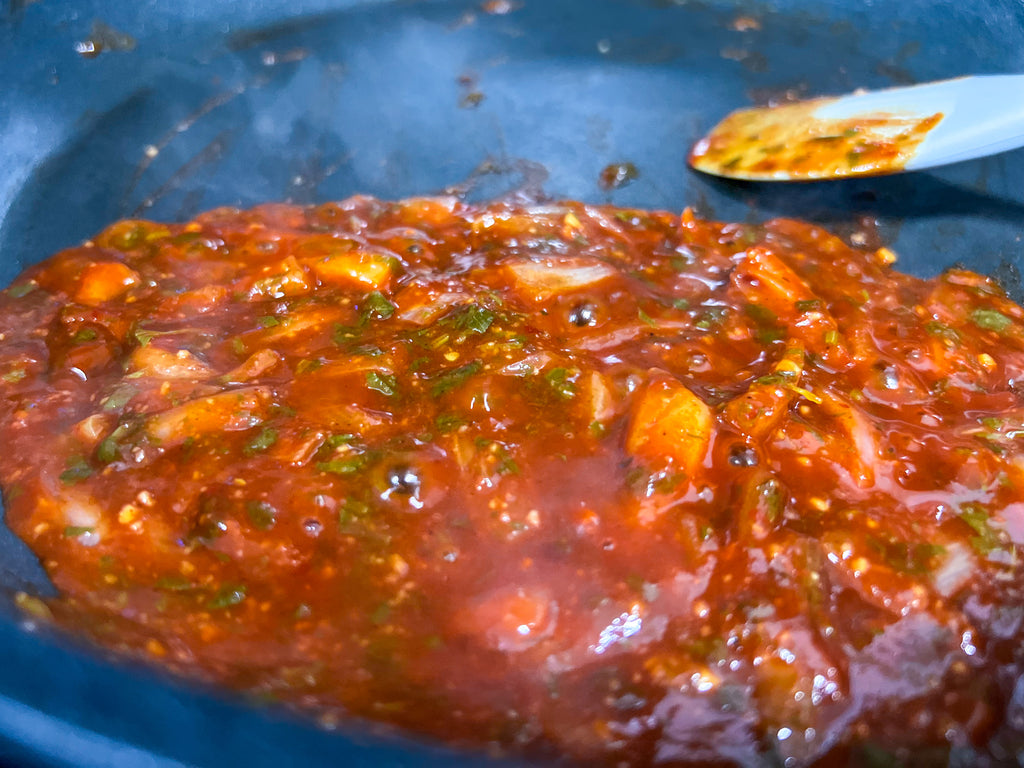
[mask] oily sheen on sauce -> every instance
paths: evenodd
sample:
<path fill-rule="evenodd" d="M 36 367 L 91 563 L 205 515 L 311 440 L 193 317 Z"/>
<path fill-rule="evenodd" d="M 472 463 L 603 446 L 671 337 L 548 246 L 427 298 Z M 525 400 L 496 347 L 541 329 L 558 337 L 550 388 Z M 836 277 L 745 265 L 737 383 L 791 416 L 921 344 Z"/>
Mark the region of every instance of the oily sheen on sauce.
<path fill-rule="evenodd" d="M 25 608 L 125 653 L 329 717 L 364 716 L 459 743 L 590 764 L 859 764 L 866 755 L 936 761 L 959 749 L 991 761 L 1014 735 L 1007 712 L 1021 670 L 1022 546 L 1024 542 L 1024 312 L 989 279 L 960 269 L 926 281 L 895 272 L 892 252 L 855 249 L 822 229 L 790 219 L 746 226 L 572 202 L 532 207 L 431 198 L 392 203 L 357 196 L 337 204 L 214 210 L 185 225 L 126 220 L 28 270 L 0 295 L 0 474 L 9 524 L 38 554 L 62 595 L 46 604 L 24 595 Z"/>

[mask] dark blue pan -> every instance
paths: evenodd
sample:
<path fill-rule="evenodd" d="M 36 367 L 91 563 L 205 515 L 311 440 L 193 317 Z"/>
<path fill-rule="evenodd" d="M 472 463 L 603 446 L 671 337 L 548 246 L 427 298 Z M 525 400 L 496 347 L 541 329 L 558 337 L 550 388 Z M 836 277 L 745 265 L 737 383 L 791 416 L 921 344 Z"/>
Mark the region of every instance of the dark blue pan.
<path fill-rule="evenodd" d="M 939 0 L 646 0 L 512 0 L 510 13 L 486 13 L 475 0 L 403 2 L 336 0 L 6 0 L 0 11 L 0 285 L 6 285 L 25 266 L 92 235 L 110 221 L 130 215 L 177 221 L 218 205 L 246 206 L 269 200 L 324 201 L 364 192 L 388 199 L 455 189 L 479 199 L 512 192 L 678 210 L 689 204 L 706 216 L 736 220 L 798 215 L 847 232 L 870 219 L 910 272 L 929 275 L 957 262 L 998 276 L 1020 297 L 1017 267 L 1024 263 L 1024 153 L 1017 152 L 936 171 L 883 179 L 783 187 L 720 182 L 688 172 L 684 161 L 689 144 L 727 110 L 791 91 L 801 94 L 832 93 L 968 74 L 1024 72 L 1024 6 L 1017 0 L 946 2 Z M 61 766 L 262 765 L 446 766 L 480 764 L 480 755 L 454 754 L 357 724 L 332 733 L 102 657 L 44 629 L 29 631 L 10 597 L 17 590 L 45 593 L 50 587 L 33 556 L 0 524 L 0 764 Z M 617 190 L 601 188 L 601 170 L 612 163 L 633 163 L 639 177 Z M 740 15 L 756 19 L 761 30 L 732 28 Z M 91 43 L 107 49 L 93 58 L 83 56 Z"/>

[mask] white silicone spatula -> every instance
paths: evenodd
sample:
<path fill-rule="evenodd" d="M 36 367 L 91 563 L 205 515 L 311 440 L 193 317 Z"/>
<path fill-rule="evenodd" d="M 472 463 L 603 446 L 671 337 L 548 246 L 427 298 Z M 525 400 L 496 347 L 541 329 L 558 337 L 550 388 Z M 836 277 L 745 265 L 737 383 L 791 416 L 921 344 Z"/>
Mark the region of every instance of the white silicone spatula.
<path fill-rule="evenodd" d="M 689 160 L 696 170 L 725 177 L 764 181 L 784 181 L 841 178 L 919 170 L 989 155 L 1024 146 L 1024 75 L 994 75 L 966 77 L 918 85 L 739 111 L 730 114 L 692 148 Z"/>

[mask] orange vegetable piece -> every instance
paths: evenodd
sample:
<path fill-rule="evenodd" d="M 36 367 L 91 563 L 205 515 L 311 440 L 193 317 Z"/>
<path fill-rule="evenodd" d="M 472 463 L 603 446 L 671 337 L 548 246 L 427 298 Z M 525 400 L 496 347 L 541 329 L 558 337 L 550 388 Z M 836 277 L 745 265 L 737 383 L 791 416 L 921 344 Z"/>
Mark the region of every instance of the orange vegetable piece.
<path fill-rule="evenodd" d="M 388 260 L 376 254 L 360 251 L 355 251 L 331 256 L 312 262 L 310 266 L 322 281 L 330 283 L 354 283 L 378 289 L 386 287 L 392 276 L 392 267 Z"/>
<path fill-rule="evenodd" d="M 686 387 L 674 379 L 665 376 L 652 380 L 641 394 L 635 406 L 627 437 L 627 448 L 631 453 L 649 460 L 670 459 L 690 475 L 697 468 L 706 454 L 713 427 L 713 416 L 709 407 Z"/>
<path fill-rule="evenodd" d="M 120 295 L 139 282 L 139 277 L 136 272 L 121 262 L 94 262 L 86 266 L 80 276 L 77 289 L 74 296 L 75 301 L 90 306 L 97 306 Z"/>

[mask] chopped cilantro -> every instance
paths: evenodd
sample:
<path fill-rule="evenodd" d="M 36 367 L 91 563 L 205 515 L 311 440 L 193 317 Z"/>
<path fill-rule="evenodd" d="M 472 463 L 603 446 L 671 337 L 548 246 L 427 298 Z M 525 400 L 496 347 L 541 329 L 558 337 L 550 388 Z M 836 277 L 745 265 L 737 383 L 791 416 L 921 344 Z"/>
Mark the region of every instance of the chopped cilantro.
<path fill-rule="evenodd" d="M 92 533 L 95 528 L 88 526 L 69 526 L 71 525 L 65 527 L 63 535 L 68 538 L 75 538 L 83 535 Z"/>
<path fill-rule="evenodd" d="M 785 502 L 778 481 L 771 479 L 760 483 L 757 487 L 757 493 L 764 504 L 765 512 L 770 523 L 777 523 L 781 518 Z"/>
<path fill-rule="evenodd" d="M 572 380 L 574 373 L 565 368 L 558 367 L 550 369 L 546 372 L 544 378 L 552 387 L 559 396 L 564 399 L 570 399 L 574 397 L 576 393 L 576 387 Z"/>
<path fill-rule="evenodd" d="M 384 354 L 384 350 L 378 346 L 371 344 L 356 345 L 348 350 L 353 356 L 378 357 Z"/>
<path fill-rule="evenodd" d="M 964 502 L 959 505 L 958 517 L 971 528 L 977 535 L 972 538 L 971 543 L 979 553 L 986 554 L 1000 545 L 999 532 L 991 526 L 989 510 L 982 504 L 977 502 Z"/>
<path fill-rule="evenodd" d="M 695 324 L 698 329 L 703 330 L 710 330 L 720 325 L 724 320 L 727 313 L 727 308 L 723 307 L 713 307 L 705 310 L 705 312 L 700 316 Z"/>
<path fill-rule="evenodd" d="M 340 433 L 331 435 L 326 439 L 325 444 L 330 448 L 337 448 L 338 446 L 352 443 L 355 439 L 355 435 L 348 433 Z"/>
<path fill-rule="evenodd" d="M 246 444 L 243 449 L 243 454 L 247 456 L 251 456 L 268 449 L 277 441 L 278 435 L 277 431 L 270 427 L 266 427 Z"/>
<path fill-rule="evenodd" d="M 98 335 L 95 329 L 90 327 L 86 327 L 79 330 L 74 336 L 72 340 L 75 343 L 82 343 L 95 340 Z"/>
<path fill-rule="evenodd" d="M 98 444 L 96 452 L 96 457 L 101 463 L 108 464 L 116 460 L 120 455 L 120 447 L 117 441 L 112 436 L 108 436 Z"/>
<path fill-rule="evenodd" d="M 269 328 L 281 325 L 281 320 L 273 315 L 268 315 L 266 316 L 262 316 L 257 319 L 257 322 L 260 328 Z"/>
<path fill-rule="evenodd" d="M 483 334 L 490 328 L 495 319 L 495 313 L 477 304 L 468 304 L 443 319 L 443 323 L 450 324 L 457 330 Z"/>
<path fill-rule="evenodd" d="M 247 587 L 243 584 L 225 584 L 213 595 L 207 603 L 207 608 L 212 609 L 223 609 L 237 605 L 245 600 L 247 593 Z"/>
<path fill-rule="evenodd" d="M 938 337 L 950 342 L 955 343 L 960 340 L 959 333 L 953 328 L 938 321 L 930 321 L 925 325 L 925 329 L 928 334 Z"/>
<path fill-rule="evenodd" d="M 390 397 L 395 395 L 397 391 L 397 380 L 395 376 L 391 374 L 382 373 L 377 371 L 370 371 L 366 373 L 366 384 L 368 388 Z"/>
<path fill-rule="evenodd" d="M 1005 330 L 1012 324 L 1012 320 L 1008 317 L 1000 312 L 993 310 L 977 309 L 971 312 L 970 319 L 977 326 L 983 329 L 1000 333 Z"/>
<path fill-rule="evenodd" d="M 656 326 L 656 321 L 652 318 L 645 312 L 642 309 L 638 309 L 638 316 L 641 321 L 650 326 Z"/>
<path fill-rule="evenodd" d="M 483 366 L 482 362 L 476 360 L 469 363 L 449 371 L 444 372 L 435 379 L 431 391 L 431 395 L 436 398 L 462 385 L 472 376 L 480 371 Z"/>
<path fill-rule="evenodd" d="M 13 368 L 13 369 L 3 374 L 0 378 L 6 383 L 15 383 L 26 378 L 27 374 L 25 370 L 21 368 Z"/>
<path fill-rule="evenodd" d="M 319 471 L 341 475 L 347 475 L 356 473 L 364 467 L 369 460 L 366 454 L 359 454 L 353 456 L 321 462 L 316 465 Z"/>
<path fill-rule="evenodd" d="M 363 303 L 363 315 L 365 318 L 388 319 L 394 314 L 396 307 L 384 294 L 379 291 L 373 291 L 367 295 Z"/>
<path fill-rule="evenodd" d="M 441 414 L 435 419 L 435 423 L 438 430 L 443 433 L 447 433 L 452 431 L 465 424 L 465 420 L 459 416 L 454 414 Z"/>
<path fill-rule="evenodd" d="M 360 333 L 359 329 L 351 326 L 345 326 L 341 324 L 335 324 L 333 331 L 332 339 L 336 345 L 343 345 L 359 337 Z"/>
<path fill-rule="evenodd" d="M 365 517 L 370 511 L 369 505 L 357 499 L 347 498 L 339 511 L 339 526 L 344 526 L 351 522 L 356 518 Z"/>
<path fill-rule="evenodd" d="M 250 500 L 246 504 L 246 511 L 250 520 L 255 527 L 264 530 L 268 530 L 276 524 L 276 518 L 277 510 L 269 503 L 265 501 Z"/>
<path fill-rule="evenodd" d="M 806 312 L 814 310 L 820 310 L 823 306 L 823 302 L 819 299 L 815 298 L 811 299 L 799 300 L 795 302 L 795 308 L 800 312 Z"/>
<path fill-rule="evenodd" d="M 777 315 L 765 306 L 753 303 L 748 303 L 744 305 L 744 312 L 757 323 L 766 324 L 776 323 L 777 319 Z"/>
<path fill-rule="evenodd" d="M 85 458 L 80 455 L 73 455 L 68 458 L 66 462 L 66 469 L 60 475 L 60 481 L 67 485 L 73 485 L 87 478 L 93 474 L 94 470 Z"/>
<path fill-rule="evenodd" d="M 14 285 L 8 288 L 6 292 L 11 297 L 17 299 L 21 298 L 36 290 L 37 286 L 33 283 L 28 282 L 17 285 Z"/>
<path fill-rule="evenodd" d="M 177 592 L 190 590 L 194 588 L 194 584 L 185 577 L 177 575 L 171 575 L 159 578 L 154 585 L 158 589 Z"/>

